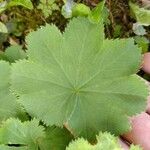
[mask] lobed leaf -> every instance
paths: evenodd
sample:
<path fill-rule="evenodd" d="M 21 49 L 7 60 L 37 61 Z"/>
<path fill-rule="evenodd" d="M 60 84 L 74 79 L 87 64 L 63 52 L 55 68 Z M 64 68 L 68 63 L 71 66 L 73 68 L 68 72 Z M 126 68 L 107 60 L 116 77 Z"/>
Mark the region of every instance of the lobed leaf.
<path fill-rule="evenodd" d="M 47 127 L 47 129 L 45 131 L 46 135 L 41 142 L 40 146 L 39 146 L 41 150 L 48 150 L 50 149 L 54 150 L 52 149 L 59 150 L 65 150 L 66 148 L 66 147 L 73 138 L 73 137 L 65 128 L 61 128 L 53 126 L 51 127 Z"/>
<path fill-rule="evenodd" d="M 9 63 L 8 63 L 4 61 L 0 61 L 0 123 L 3 120 L 8 119 L 10 117 L 18 117 L 19 114 L 21 118 L 22 114 L 24 117 L 23 111 L 22 111 L 20 106 L 16 100 L 16 97 L 11 93 L 9 88 L 10 86 L 10 67 Z"/>
<path fill-rule="evenodd" d="M 31 121 L 27 121 L 23 123 L 17 119 L 10 119 L 3 123 L 3 124 L 1 128 L 0 129 L 0 143 L 2 144 L 1 147 L 3 147 L 7 150 L 8 149 L 23 150 L 23 149 L 32 150 L 38 150 L 38 148 L 40 141 L 44 136 L 44 131 L 43 133 L 44 128 L 41 126 L 39 126 L 39 122 L 38 121 L 34 119 Z M 4 145 L 8 145 L 9 146 L 4 146 Z M 17 145 L 19 146 L 14 146 Z"/>
<path fill-rule="evenodd" d="M 12 66 L 12 88 L 20 97 L 20 102 L 25 108 L 30 115 L 44 121 L 48 125 L 66 126 L 75 136 L 82 136 L 88 139 L 93 139 L 100 130 L 105 131 L 109 131 L 115 134 L 119 134 L 125 132 L 129 129 L 128 117 L 144 110 L 146 103 L 146 99 L 148 95 L 148 89 L 143 81 L 135 74 L 139 69 L 141 61 L 141 51 L 134 43 L 134 39 L 123 39 L 109 40 L 104 38 L 104 30 L 102 21 L 96 24 L 92 23 L 86 18 L 77 18 L 70 21 L 66 30 L 63 34 L 54 26 L 47 25 L 29 35 L 26 40 L 28 44 L 28 60 L 19 61 Z"/>
<path fill-rule="evenodd" d="M 69 145 L 66 149 L 67 150 L 122 150 L 121 146 L 120 146 L 117 138 L 109 133 L 105 132 L 106 133 L 101 133 L 101 131 L 97 137 L 97 143 L 92 145 L 82 138 L 78 139 L 75 141 L 74 141 L 71 143 Z M 140 150 L 142 149 L 137 146 L 132 145 L 130 149 L 131 150 Z"/>

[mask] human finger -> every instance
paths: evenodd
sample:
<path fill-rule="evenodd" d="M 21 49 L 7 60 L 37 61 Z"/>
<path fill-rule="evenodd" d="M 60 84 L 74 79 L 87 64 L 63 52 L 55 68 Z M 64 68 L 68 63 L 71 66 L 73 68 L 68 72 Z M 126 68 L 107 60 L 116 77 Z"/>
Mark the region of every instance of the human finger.
<path fill-rule="evenodd" d="M 132 118 L 131 121 L 132 130 L 128 133 L 123 136 L 128 142 L 139 145 L 144 149 L 142 150 L 150 150 L 150 141 L 149 143 L 150 135 L 150 115 L 147 115 L 149 114 L 143 112 L 143 113 Z"/>
<path fill-rule="evenodd" d="M 142 70 L 149 74 L 150 74 L 150 52 L 144 54 L 143 59 Z"/>

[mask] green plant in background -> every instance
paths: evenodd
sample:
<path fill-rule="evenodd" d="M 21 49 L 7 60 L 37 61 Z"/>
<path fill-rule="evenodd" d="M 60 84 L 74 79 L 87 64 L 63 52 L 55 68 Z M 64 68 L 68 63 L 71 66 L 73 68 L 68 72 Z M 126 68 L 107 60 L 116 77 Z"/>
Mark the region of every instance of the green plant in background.
<path fill-rule="evenodd" d="M 0 33 L 7 33 L 8 32 L 7 28 L 4 23 L 0 22 Z"/>
<path fill-rule="evenodd" d="M 147 8 L 140 7 L 136 4 L 135 4 L 130 1 L 129 4 L 131 10 L 134 18 L 135 18 L 137 22 L 133 24 L 133 31 L 137 36 L 134 37 L 135 41 L 139 46 L 140 47 L 142 48 L 142 52 L 144 53 L 148 51 L 148 49 L 150 41 L 146 38 L 147 37 L 142 36 L 147 34 L 146 28 L 145 30 L 144 26 L 149 26 L 150 24 L 150 10 L 146 9 Z"/>
<path fill-rule="evenodd" d="M 149 20 L 150 16 L 150 10 L 144 9 L 146 8 L 141 8 L 137 5 L 131 2 L 129 2 L 129 5 L 137 21 L 140 25 L 149 26 L 150 24 L 150 18 Z"/>
<path fill-rule="evenodd" d="M 142 53 L 144 53 L 148 51 L 149 44 L 150 42 L 146 37 L 142 36 L 136 36 L 134 37 L 136 44 L 137 42 L 138 46 L 142 48 Z"/>
<path fill-rule="evenodd" d="M 82 3 L 75 3 L 74 0 L 64 0 L 64 4 L 65 3 L 62 9 L 62 13 L 64 16 L 64 17 L 68 18 L 80 16 L 88 16 L 90 13 L 91 12 L 89 7 L 85 5 Z"/>
<path fill-rule="evenodd" d="M 27 57 L 26 53 L 25 52 L 21 47 L 22 46 L 16 45 L 12 46 L 11 46 L 6 49 L 5 52 L 1 52 L 0 55 L 0 59 L 1 59 L 11 62 L 11 63 L 16 61 L 17 60 L 22 59 L 26 59 Z"/>
<path fill-rule="evenodd" d="M 31 0 L 12 0 L 8 1 L 6 8 L 12 7 L 15 6 L 22 6 L 29 9 L 33 9 L 33 6 Z"/>
<path fill-rule="evenodd" d="M 137 35 L 145 35 L 147 34 L 145 29 L 144 26 L 149 26 L 150 24 L 150 18 L 149 20 L 150 16 L 150 10 L 149 10 L 145 8 L 140 8 L 138 5 L 131 2 L 129 2 L 129 5 L 132 12 L 133 16 L 136 20 L 137 22 L 133 24 L 133 32 Z"/>
<path fill-rule="evenodd" d="M 107 23 L 108 19 L 107 21 L 108 18 L 108 15 L 106 7 L 104 6 L 105 2 L 105 0 L 104 0 L 100 2 L 91 12 L 88 17 L 89 19 L 90 20 L 96 23 L 101 22 L 99 21 L 106 23 L 107 25 L 108 21 Z"/>
<path fill-rule="evenodd" d="M 100 20 L 104 20 L 102 21 L 106 24 L 109 24 L 108 15 L 108 11 L 106 7 L 104 6 L 105 2 L 105 0 L 102 0 L 96 7 L 91 10 L 89 9 L 91 8 L 82 3 L 76 3 L 72 0 L 64 0 L 65 4 L 62 9 L 62 14 L 67 18 L 69 18 L 81 16 L 88 17 L 89 19 L 90 20 L 95 23 L 99 22 Z"/>
<path fill-rule="evenodd" d="M 50 15 L 51 15 L 54 10 L 59 10 L 59 6 L 56 4 L 56 0 L 40 0 L 40 3 L 37 8 L 42 10 L 42 11 L 44 14 L 46 18 Z"/>
<path fill-rule="evenodd" d="M 27 50 L 28 60 L 17 61 L 12 67 L 12 76 L 11 74 L 12 85 L 11 89 L 19 96 L 19 101 L 29 114 L 43 121 L 47 125 L 65 126 L 75 137 L 82 136 L 90 140 L 94 140 L 96 134 L 100 131 L 109 131 L 117 135 L 126 132 L 130 128 L 128 120 L 128 117 L 144 110 L 146 103 L 146 99 L 148 95 L 148 89 L 143 81 L 135 74 L 140 67 L 141 61 L 141 53 L 139 48 L 135 45 L 133 39 L 123 39 L 109 40 L 104 38 L 104 30 L 102 21 L 96 24 L 90 21 L 86 18 L 79 18 L 71 20 L 63 35 L 60 32 L 55 26 L 48 25 L 30 34 L 26 39 L 28 51 Z"/>
<path fill-rule="evenodd" d="M 81 3 L 77 4 L 75 4 L 72 9 L 72 15 L 73 17 L 82 16 L 88 16 L 90 13 L 91 12 L 89 7 Z"/>
<path fill-rule="evenodd" d="M 2 13 L 3 13 L 7 10 L 8 10 L 13 7 L 16 6 L 21 6 L 25 8 L 30 9 L 30 10 L 33 9 L 33 6 L 31 1 L 29 0 L 1 0 L 0 3 L 0 9 L 1 19 L 2 17 Z M 2 39 L 0 39 L 0 47 L 2 43 L 7 39 L 8 35 L 10 32 L 10 25 L 9 25 L 4 21 L 5 22 L 0 22 L 0 37 L 1 35 Z M 18 32 L 20 35 L 20 31 L 17 31 L 16 35 Z M 15 22 L 15 19 L 12 21 Z M 15 26 L 17 24 L 16 22 Z"/>
<path fill-rule="evenodd" d="M 4 1 L 0 1 L 0 13 L 9 8 L 15 6 L 22 6 L 29 9 L 33 9 L 33 6 L 31 0 L 12 0 L 6 1 L 8 0 L 2 0 Z"/>

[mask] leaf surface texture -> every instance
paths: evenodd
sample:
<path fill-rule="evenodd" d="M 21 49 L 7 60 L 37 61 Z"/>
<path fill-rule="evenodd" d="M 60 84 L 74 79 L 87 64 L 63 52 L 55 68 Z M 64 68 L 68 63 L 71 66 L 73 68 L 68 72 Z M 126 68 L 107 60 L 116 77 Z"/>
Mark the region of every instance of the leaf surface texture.
<path fill-rule="evenodd" d="M 30 115 L 44 121 L 48 125 L 66 126 L 75 136 L 82 136 L 91 140 L 100 130 L 105 131 L 110 131 L 111 133 L 118 134 L 125 132 L 129 129 L 128 117 L 144 110 L 146 103 L 146 98 L 148 94 L 148 89 L 143 81 L 135 74 L 138 70 L 141 62 L 141 53 L 139 48 L 135 45 L 133 39 L 123 39 L 109 40 L 104 38 L 104 29 L 102 23 L 96 24 L 92 23 L 85 18 L 78 18 L 71 20 L 63 34 L 54 26 L 47 25 L 29 35 L 26 40 L 28 44 L 28 50 L 27 54 L 29 58 L 28 60 L 21 60 L 14 64 L 12 68 L 12 88 L 20 97 L 20 102 L 25 108 Z"/>

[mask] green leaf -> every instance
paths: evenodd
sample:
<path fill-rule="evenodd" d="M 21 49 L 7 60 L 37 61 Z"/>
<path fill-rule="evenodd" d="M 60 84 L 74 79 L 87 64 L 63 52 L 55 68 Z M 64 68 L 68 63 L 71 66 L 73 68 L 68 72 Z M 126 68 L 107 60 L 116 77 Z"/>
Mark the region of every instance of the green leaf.
<path fill-rule="evenodd" d="M 122 26 L 118 24 L 119 25 L 115 25 L 114 30 L 113 37 L 116 38 L 120 36 L 121 36 L 122 31 L 121 33 L 122 30 Z"/>
<path fill-rule="evenodd" d="M 101 131 L 97 137 L 97 142 L 98 142 L 96 146 L 95 147 L 95 148 L 101 150 L 99 149 L 104 150 L 102 149 L 109 150 L 122 150 L 122 149 L 118 142 L 118 138 L 116 137 L 115 137 L 109 133 L 105 132 L 106 133 L 101 133 Z"/>
<path fill-rule="evenodd" d="M 0 13 L 2 13 L 6 8 L 7 2 L 5 1 L 0 1 Z"/>
<path fill-rule="evenodd" d="M 7 61 L 7 57 L 6 57 L 4 52 L 2 51 L 0 51 L 0 60 L 4 60 Z"/>
<path fill-rule="evenodd" d="M 33 9 L 33 6 L 31 0 L 12 0 L 7 4 L 7 8 L 20 5 L 21 6 L 22 6 L 29 9 Z"/>
<path fill-rule="evenodd" d="M 0 82 L 1 80 L 0 89 L 0 123 L 3 120 L 8 119 L 6 118 L 18 116 L 18 113 L 21 113 L 21 109 L 19 104 L 17 103 L 16 98 L 14 95 L 12 95 L 9 89 L 10 83 L 10 66 L 7 62 L 1 61 L 0 62 Z"/>
<path fill-rule="evenodd" d="M 42 10 L 43 13 L 45 17 L 47 17 L 52 14 L 52 11 L 57 10 L 59 10 L 59 6 L 57 4 L 55 0 L 40 0 L 40 3 L 37 8 Z"/>
<path fill-rule="evenodd" d="M 82 136 L 92 140 L 100 130 L 105 131 L 109 131 L 115 134 L 119 134 L 125 132 L 129 129 L 128 117 L 144 110 L 146 105 L 146 99 L 148 95 L 148 88 L 143 80 L 135 74 L 139 69 L 141 62 L 141 52 L 132 39 L 112 40 L 104 39 L 103 23 L 94 24 L 85 18 L 79 18 L 71 20 L 63 36 L 56 27 L 48 25 L 32 33 L 27 37 L 28 49 L 28 60 L 19 61 L 12 66 L 12 88 L 20 97 L 20 102 L 31 116 L 34 116 L 42 120 L 49 125 L 65 126 L 76 136 Z"/>
<path fill-rule="evenodd" d="M 88 16 L 91 12 L 90 8 L 87 6 L 81 3 L 78 3 L 74 5 L 72 9 L 72 17 L 83 16 Z"/>
<path fill-rule="evenodd" d="M 17 119 L 10 119 L 3 123 L 3 124 L 1 128 L 0 129 L 0 143 L 3 145 L 1 146 L 9 144 L 9 147 L 6 147 L 6 149 L 10 147 L 11 148 L 10 144 L 11 145 L 19 145 L 19 147 L 23 150 L 23 149 L 32 150 L 38 150 L 38 148 L 40 141 L 44 136 L 44 134 L 43 130 L 44 130 L 42 126 L 39 126 L 39 122 L 38 121 L 34 119 L 31 121 L 21 122 Z M 17 146 L 16 149 L 14 146 L 13 150 L 18 150 Z"/>
<path fill-rule="evenodd" d="M 13 45 L 15 46 L 11 46 L 6 49 L 5 54 L 6 57 L 9 62 L 15 62 L 15 61 L 20 59 L 24 59 L 28 56 L 26 54 L 22 49 L 22 47 L 18 45 Z"/>
<path fill-rule="evenodd" d="M 146 8 L 141 8 L 137 5 L 131 2 L 129 2 L 130 7 L 132 11 L 135 16 L 136 19 L 138 23 L 142 25 L 149 26 L 150 24 L 150 18 L 149 20 L 150 16 L 150 10 L 144 9 Z"/>
<path fill-rule="evenodd" d="M 69 145 L 66 149 L 67 150 L 122 150 L 121 146 L 119 144 L 117 137 L 114 136 L 109 133 L 105 132 L 106 133 L 101 133 L 101 131 L 97 137 L 97 143 L 94 145 L 92 145 L 82 138 L 78 139 L 75 141 L 74 141 L 71 143 Z M 134 146 L 132 145 L 130 149 L 131 150 L 141 150 L 138 146 Z"/>
<path fill-rule="evenodd" d="M 93 146 L 89 143 L 88 142 L 88 141 L 83 139 L 82 137 L 81 139 L 79 139 L 75 141 L 74 141 L 68 145 L 70 146 L 65 149 L 67 150 L 94 150 L 94 146 Z"/>
<path fill-rule="evenodd" d="M 1 22 L 0 23 L 0 33 L 8 33 L 7 27 L 5 26 L 6 25 Z"/>
<path fill-rule="evenodd" d="M 41 141 L 40 148 L 42 150 L 47 150 L 51 149 L 54 150 L 52 149 L 59 150 L 65 150 L 66 148 L 66 147 L 73 138 L 71 134 L 64 128 L 60 128 L 53 126 L 52 127 L 48 127 L 45 132 L 46 132 L 46 137 Z"/>
<path fill-rule="evenodd" d="M 139 45 L 138 46 L 142 48 L 142 53 L 144 53 L 148 51 L 149 44 L 150 42 L 146 37 L 142 36 L 135 36 L 134 38 L 135 42 Z"/>
<path fill-rule="evenodd" d="M 94 9 L 93 9 L 89 15 L 89 19 L 93 22 L 97 22 L 95 23 L 102 21 L 103 19 L 104 23 L 106 21 L 108 16 L 106 16 L 107 14 L 107 12 L 104 6 L 106 0 L 101 1 Z"/>
<path fill-rule="evenodd" d="M 131 145 L 130 150 L 142 150 L 142 148 L 140 148 L 140 147 L 136 145 L 135 147 L 135 145 Z"/>
<path fill-rule="evenodd" d="M 15 62 L 17 60 L 22 59 L 26 59 L 27 57 L 26 53 L 25 52 L 22 48 L 22 47 L 18 45 L 14 45 L 9 47 L 4 51 L 6 52 L 0 52 L 0 59 L 3 60 L 7 61 L 11 63 Z"/>
<path fill-rule="evenodd" d="M 68 18 L 80 16 L 88 16 L 91 12 L 90 8 L 84 4 L 82 3 L 76 3 L 72 0 L 68 0 L 64 2 L 65 4 L 62 8 L 62 13 L 65 18 Z"/>

